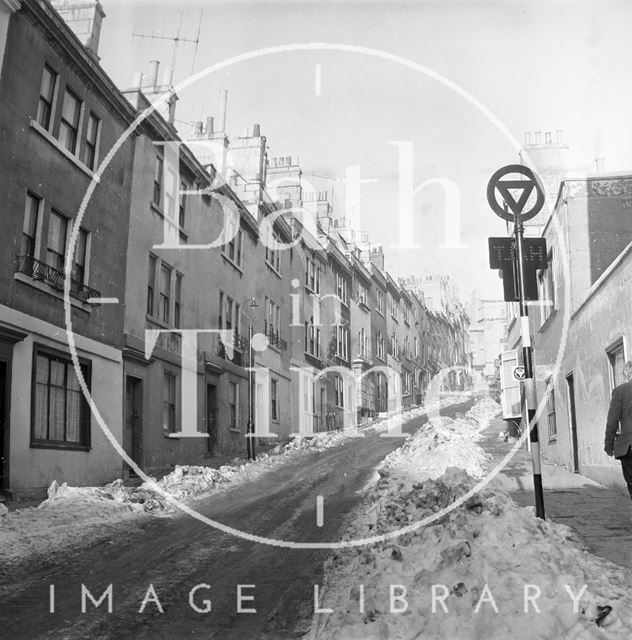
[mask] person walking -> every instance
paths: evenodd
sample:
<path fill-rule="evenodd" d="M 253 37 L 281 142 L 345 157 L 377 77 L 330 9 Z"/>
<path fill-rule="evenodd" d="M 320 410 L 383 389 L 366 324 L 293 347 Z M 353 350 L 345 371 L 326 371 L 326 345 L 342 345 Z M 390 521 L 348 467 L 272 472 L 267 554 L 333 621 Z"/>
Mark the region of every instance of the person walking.
<path fill-rule="evenodd" d="M 613 391 L 606 422 L 604 450 L 608 456 L 613 456 L 621 462 L 623 474 L 632 500 L 632 361 L 627 361 L 624 366 L 623 374 L 626 382 L 616 387 Z"/>

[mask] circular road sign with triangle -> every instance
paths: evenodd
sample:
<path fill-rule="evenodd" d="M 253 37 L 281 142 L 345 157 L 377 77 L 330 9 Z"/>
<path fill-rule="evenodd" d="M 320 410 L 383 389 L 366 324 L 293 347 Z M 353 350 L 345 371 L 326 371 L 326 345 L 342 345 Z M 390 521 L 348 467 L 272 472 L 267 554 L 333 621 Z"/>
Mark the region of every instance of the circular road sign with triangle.
<path fill-rule="evenodd" d="M 522 221 L 529 220 L 539 213 L 544 203 L 544 193 L 539 181 L 533 172 L 529 167 L 518 164 L 511 164 L 503 167 L 495 172 L 490 179 L 487 188 L 487 198 L 490 206 L 495 213 L 504 220 L 513 221 L 515 215 Z M 536 195 L 535 201 L 529 210 L 524 210 L 534 190 Z M 497 193 L 504 202 L 506 207 L 497 200 Z M 517 173 L 519 177 L 504 179 L 506 176 L 516 176 Z"/>

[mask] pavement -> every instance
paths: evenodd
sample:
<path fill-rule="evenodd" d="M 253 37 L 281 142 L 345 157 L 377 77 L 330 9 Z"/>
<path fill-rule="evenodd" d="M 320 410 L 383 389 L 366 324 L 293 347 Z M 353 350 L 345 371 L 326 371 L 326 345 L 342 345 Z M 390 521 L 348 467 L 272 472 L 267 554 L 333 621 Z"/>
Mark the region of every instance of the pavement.
<path fill-rule="evenodd" d="M 545 517 L 551 521 L 570 526 L 590 552 L 623 567 L 632 568 L 632 503 L 627 492 L 604 486 L 577 473 L 570 472 L 562 467 L 542 460 L 541 470 L 544 494 Z M 510 459 L 492 483 L 498 483 L 521 506 L 534 506 L 534 498 L 531 456 L 525 447 L 519 449 L 514 457 Z M 491 468 L 495 467 L 510 451 L 516 442 L 500 440 L 497 435 L 507 428 L 503 420 L 494 420 L 483 434 L 479 445 L 492 456 Z"/>

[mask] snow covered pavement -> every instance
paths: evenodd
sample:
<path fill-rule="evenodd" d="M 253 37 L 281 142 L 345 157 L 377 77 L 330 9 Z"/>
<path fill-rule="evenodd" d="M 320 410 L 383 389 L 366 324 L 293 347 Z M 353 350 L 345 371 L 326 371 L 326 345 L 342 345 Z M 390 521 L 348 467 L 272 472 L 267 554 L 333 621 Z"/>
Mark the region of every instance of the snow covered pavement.
<path fill-rule="evenodd" d="M 532 507 L 520 508 L 500 488 L 485 487 L 453 508 L 485 474 L 486 455 L 475 441 L 499 407 L 486 399 L 461 419 L 436 418 L 385 459 L 379 469 L 380 479 L 372 486 L 345 535 L 345 540 L 384 537 L 372 544 L 338 551 L 327 562 L 324 588 L 315 594 L 315 613 L 310 640 L 373 638 L 474 640 L 545 639 L 629 638 L 632 627 L 632 579 L 629 571 L 588 553 L 568 527 L 536 519 Z M 416 525 L 425 520 L 432 520 L 425 527 Z M 407 533 L 393 535 L 404 528 Z"/>

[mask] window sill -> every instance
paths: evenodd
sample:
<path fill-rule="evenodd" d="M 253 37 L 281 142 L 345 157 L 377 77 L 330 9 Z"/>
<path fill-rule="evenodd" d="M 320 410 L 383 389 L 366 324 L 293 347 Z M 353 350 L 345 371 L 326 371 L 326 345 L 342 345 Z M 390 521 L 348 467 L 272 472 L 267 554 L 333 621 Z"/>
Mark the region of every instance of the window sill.
<path fill-rule="evenodd" d="M 552 320 L 557 314 L 557 309 L 553 307 L 550 314 L 546 319 L 540 326 L 538 330 L 538 333 L 542 333 L 543 331 L 547 329 L 548 325 L 552 322 Z"/>
<path fill-rule="evenodd" d="M 63 293 L 39 281 L 35 280 L 24 274 L 20 273 L 14 273 L 14 280 L 21 282 L 38 290 L 48 294 L 64 302 L 64 297 Z M 72 297 L 69 297 L 70 302 L 73 307 L 90 314 L 92 311 L 92 307 L 88 304 L 80 301 Z"/>
<path fill-rule="evenodd" d="M 320 298 L 320 294 L 319 290 L 315 290 L 310 287 L 309 285 L 305 284 L 305 289 L 307 292 Z"/>
<path fill-rule="evenodd" d="M 198 432 L 192 433 L 174 432 L 169 433 L 165 433 L 165 437 L 172 439 L 200 438 L 208 438 L 210 437 L 208 433 Z"/>
<path fill-rule="evenodd" d="M 30 448 L 39 449 L 46 449 L 63 450 L 72 451 L 89 452 L 92 448 L 88 445 L 82 445 L 74 443 L 57 442 L 39 441 L 34 441 L 30 443 Z"/>
<path fill-rule="evenodd" d="M 158 205 L 152 200 L 151 202 L 150 200 L 150 210 L 156 213 L 159 217 L 164 218 L 164 213 L 161 207 Z"/>
<path fill-rule="evenodd" d="M 384 318 L 385 317 L 384 312 L 379 310 L 379 309 L 376 308 L 375 310 L 377 314 L 378 314 Z"/>
<path fill-rule="evenodd" d="M 240 433 L 242 433 L 240 429 L 234 428 L 229 428 L 229 432 L 236 433 L 242 434 Z"/>
<path fill-rule="evenodd" d="M 282 276 L 280 272 L 272 265 L 268 262 L 266 260 L 266 265 L 272 273 L 273 273 L 280 279 L 282 279 Z"/>
<path fill-rule="evenodd" d="M 226 262 L 230 265 L 242 275 L 244 274 L 243 270 L 237 263 L 232 260 L 226 255 L 222 252 L 222 257 L 225 262 Z"/>
<path fill-rule="evenodd" d="M 304 351 L 304 357 L 307 363 L 311 363 L 313 365 L 317 367 L 322 368 L 323 362 L 320 355 L 311 354 L 310 352 Z"/>
<path fill-rule="evenodd" d="M 147 313 L 146 314 L 146 320 L 158 326 L 158 328 L 166 329 L 170 328 L 168 323 L 166 323 L 158 318 Z"/>
<path fill-rule="evenodd" d="M 29 123 L 30 127 L 46 140 L 87 176 L 99 184 L 100 178 L 86 165 L 77 158 L 74 154 L 69 151 L 55 138 L 45 129 L 34 120 L 30 119 Z"/>
<path fill-rule="evenodd" d="M 366 312 L 370 312 L 370 308 L 369 307 L 365 302 L 359 301 L 358 304 L 358 306 Z"/>

